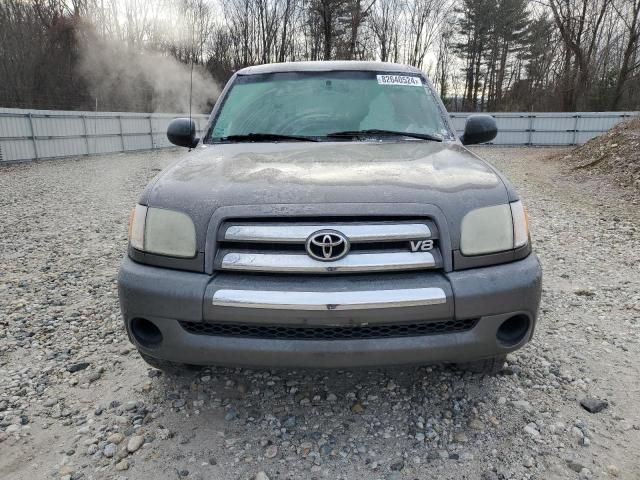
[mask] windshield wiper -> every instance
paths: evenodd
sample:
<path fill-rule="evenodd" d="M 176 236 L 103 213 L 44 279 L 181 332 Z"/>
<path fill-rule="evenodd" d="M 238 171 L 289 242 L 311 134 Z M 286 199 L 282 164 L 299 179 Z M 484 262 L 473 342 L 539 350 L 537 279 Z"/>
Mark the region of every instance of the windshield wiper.
<path fill-rule="evenodd" d="M 253 142 L 257 142 L 285 140 L 319 142 L 316 138 L 304 136 L 287 135 L 270 133 L 248 133 L 250 134 L 236 135 L 230 135 L 219 139 L 223 141 L 238 142 L 246 141 Z"/>
<path fill-rule="evenodd" d="M 437 142 L 441 142 L 443 141 L 442 137 L 434 135 L 419 133 L 388 130 L 380 129 L 366 129 L 364 130 L 342 131 L 329 133 L 325 136 L 330 137 L 356 137 L 377 135 L 382 136 L 402 136 Z"/>

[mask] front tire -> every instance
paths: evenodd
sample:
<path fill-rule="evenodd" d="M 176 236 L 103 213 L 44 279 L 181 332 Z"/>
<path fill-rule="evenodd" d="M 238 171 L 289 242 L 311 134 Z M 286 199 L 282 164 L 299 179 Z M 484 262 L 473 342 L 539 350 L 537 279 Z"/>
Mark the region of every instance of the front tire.
<path fill-rule="evenodd" d="M 471 362 L 456 364 L 457 368 L 461 370 L 477 374 L 482 374 L 494 376 L 501 372 L 504 367 L 506 359 L 506 355 L 502 355 L 498 356 L 485 359 Z"/>
<path fill-rule="evenodd" d="M 141 357 L 147 364 L 153 368 L 160 370 L 166 374 L 172 376 L 187 376 L 195 374 L 195 373 L 202 368 L 195 365 L 184 364 L 163 360 L 150 356 L 138 350 L 138 352 Z"/>

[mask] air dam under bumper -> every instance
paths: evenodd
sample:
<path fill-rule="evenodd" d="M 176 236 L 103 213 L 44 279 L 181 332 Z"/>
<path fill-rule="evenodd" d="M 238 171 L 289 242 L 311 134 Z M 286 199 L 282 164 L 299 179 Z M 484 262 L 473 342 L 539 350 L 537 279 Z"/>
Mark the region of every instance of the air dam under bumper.
<path fill-rule="evenodd" d="M 221 274 L 216 276 L 171 270 L 139 264 L 124 258 L 118 281 L 121 306 L 129 337 L 142 352 L 158 358 L 187 364 L 301 367 L 351 367 L 469 361 L 507 353 L 521 347 L 529 341 L 533 333 L 541 292 L 541 270 L 535 254 L 524 259 L 513 263 L 444 274 L 435 272 L 379 276 L 382 280 L 355 276 L 331 277 L 331 292 L 322 291 L 319 285 L 327 285 L 327 278 L 292 279 L 282 276 L 249 278 L 245 275 Z M 417 336 L 345 339 L 282 339 L 208 335 L 193 333 L 182 327 L 180 321 L 206 324 L 210 322 L 315 327 L 329 325 L 339 327 L 440 321 L 478 318 L 474 327 L 468 330 Z M 516 342 L 505 344 L 497 339 L 497 331 L 504 321 L 515 316 L 529 319 L 526 333 Z M 154 345 L 142 345 L 132 333 L 131 320 L 144 317 L 160 330 L 162 340 Z M 384 292 L 399 290 L 386 296 L 371 296 L 373 292 Z M 308 292 L 296 298 L 296 292 Z"/>

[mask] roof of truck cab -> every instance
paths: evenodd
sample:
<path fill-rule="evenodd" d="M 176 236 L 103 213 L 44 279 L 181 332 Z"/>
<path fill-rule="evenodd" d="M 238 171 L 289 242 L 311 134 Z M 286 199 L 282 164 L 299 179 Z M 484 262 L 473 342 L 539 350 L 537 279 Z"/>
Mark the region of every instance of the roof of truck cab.
<path fill-rule="evenodd" d="M 248 75 L 272 73 L 285 72 L 301 72 L 324 71 L 381 71 L 399 73 L 423 74 L 420 70 L 414 67 L 408 65 L 385 62 L 363 61 L 305 61 L 303 62 L 294 62 L 276 63 L 252 66 L 241 69 L 236 73 L 239 75 Z"/>

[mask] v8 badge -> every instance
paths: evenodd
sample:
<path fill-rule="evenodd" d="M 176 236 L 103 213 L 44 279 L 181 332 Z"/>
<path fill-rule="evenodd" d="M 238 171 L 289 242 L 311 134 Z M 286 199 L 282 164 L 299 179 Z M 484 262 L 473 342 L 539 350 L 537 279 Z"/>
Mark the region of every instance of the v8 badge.
<path fill-rule="evenodd" d="M 434 241 L 432 240 L 419 240 L 417 241 L 410 241 L 410 247 L 412 252 L 426 252 L 432 250 L 434 245 Z"/>

